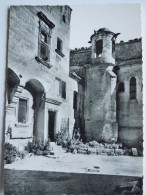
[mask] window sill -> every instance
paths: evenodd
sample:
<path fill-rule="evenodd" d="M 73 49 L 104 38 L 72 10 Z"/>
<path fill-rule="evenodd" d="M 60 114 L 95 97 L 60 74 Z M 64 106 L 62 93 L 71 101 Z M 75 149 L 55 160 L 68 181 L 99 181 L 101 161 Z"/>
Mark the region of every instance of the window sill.
<path fill-rule="evenodd" d="M 44 65 L 49 68 L 53 67 L 52 66 L 50 63 L 45 61 L 41 58 L 36 56 L 35 58 L 38 63 L 42 63 Z"/>
<path fill-rule="evenodd" d="M 32 139 L 34 137 L 30 136 L 32 137 L 12 137 L 9 139 Z"/>
<path fill-rule="evenodd" d="M 136 99 L 129 99 L 129 103 L 131 103 L 138 104 L 138 100 Z"/>
<path fill-rule="evenodd" d="M 29 127 L 29 124 L 27 123 L 17 123 L 16 122 L 15 127 Z"/>
<path fill-rule="evenodd" d="M 55 49 L 55 52 L 61 56 L 62 57 L 66 56 L 65 55 L 57 49 Z"/>

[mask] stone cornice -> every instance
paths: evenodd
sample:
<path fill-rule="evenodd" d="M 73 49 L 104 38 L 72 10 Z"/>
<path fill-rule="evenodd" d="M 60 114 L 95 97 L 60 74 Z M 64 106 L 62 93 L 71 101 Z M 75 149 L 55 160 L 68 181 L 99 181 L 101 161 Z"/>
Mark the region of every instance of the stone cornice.
<path fill-rule="evenodd" d="M 37 13 L 37 16 L 48 25 L 51 29 L 55 27 L 55 25 L 44 15 L 46 14 L 42 14 L 44 13 L 40 11 L 40 12 Z"/>

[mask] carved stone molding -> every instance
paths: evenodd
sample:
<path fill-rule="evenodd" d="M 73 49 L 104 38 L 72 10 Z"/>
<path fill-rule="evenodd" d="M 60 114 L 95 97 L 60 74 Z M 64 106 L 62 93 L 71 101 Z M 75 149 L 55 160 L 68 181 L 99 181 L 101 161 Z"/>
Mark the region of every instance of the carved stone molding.
<path fill-rule="evenodd" d="M 48 98 L 43 99 L 45 102 L 53 104 L 58 106 L 62 104 L 63 103 L 59 101 L 54 99 Z"/>
<path fill-rule="evenodd" d="M 51 29 L 55 27 L 55 24 L 54 24 L 45 16 L 46 15 L 42 13 L 44 12 L 38 12 L 37 14 L 39 18 L 47 24 Z"/>

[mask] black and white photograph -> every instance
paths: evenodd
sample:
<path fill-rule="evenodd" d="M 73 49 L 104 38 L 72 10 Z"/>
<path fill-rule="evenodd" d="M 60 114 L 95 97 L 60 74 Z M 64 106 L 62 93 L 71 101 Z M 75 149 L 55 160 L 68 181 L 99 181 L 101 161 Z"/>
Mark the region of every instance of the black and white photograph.
<path fill-rule="evenodd" d="M 23 5 L 19 5 L 10 5 L 7 11 L 8 16 L 7 35 L 7 52 L 4 120 L 4 194 L 9 195 L 105 195 L 143 195 L 143 73 L 141 14 L 141 3 L 105 4 L 86 5 L 82 4 L 75 5 L 71 4 L 67 5 Z"/>

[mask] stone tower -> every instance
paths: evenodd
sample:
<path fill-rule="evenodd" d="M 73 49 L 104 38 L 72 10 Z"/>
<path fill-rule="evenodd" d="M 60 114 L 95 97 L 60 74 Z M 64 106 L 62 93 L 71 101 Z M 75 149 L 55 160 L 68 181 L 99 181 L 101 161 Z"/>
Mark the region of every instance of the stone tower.
<path fill-rule="evenodd" d="M 85 134 L 86 138 L 90 140 L 95 139 L 93 140 L 101 141 L 110 142 L 113 137 L 116 141 L 118 137 L 118 126 L 117 122 L 116 103 L 116 87 L 117 79 L 115 61 L 114 57 L 115 53 L 115 40 L 118 35 L 105 28 L 101 28 L 92 35 L 90 39 L 91 47 L 91 63 L 85 66 L 86 67 L 85 92 L 85 108 L 84 112 L 85 120 Z"/>

